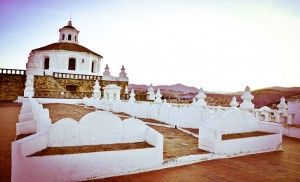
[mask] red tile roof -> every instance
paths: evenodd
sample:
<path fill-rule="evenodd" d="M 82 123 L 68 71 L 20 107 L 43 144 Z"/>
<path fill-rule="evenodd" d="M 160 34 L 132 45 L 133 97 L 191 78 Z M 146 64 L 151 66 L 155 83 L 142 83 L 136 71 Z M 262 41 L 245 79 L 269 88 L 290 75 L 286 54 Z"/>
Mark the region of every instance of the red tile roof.
<path fill-rule="evenodd" d="M 66 25 L 68 26 L 64 26 L 63 28 L 68 28 L 77 30 L 76 29 L 76 28 L 70 25 Z"/>
<path fill-rule="evenodd" d="M 69 51 L 84 52 L 93 54 L 102 58 L 104 58 L 101 55 L 94 52 L 85 47 L 78 44 L 73 43 L 59 42 L 60 43 L 55 43 L 47 45 L 46 46 L 31 50 L 33 51 L 46 50 L 64 50 Z"/>

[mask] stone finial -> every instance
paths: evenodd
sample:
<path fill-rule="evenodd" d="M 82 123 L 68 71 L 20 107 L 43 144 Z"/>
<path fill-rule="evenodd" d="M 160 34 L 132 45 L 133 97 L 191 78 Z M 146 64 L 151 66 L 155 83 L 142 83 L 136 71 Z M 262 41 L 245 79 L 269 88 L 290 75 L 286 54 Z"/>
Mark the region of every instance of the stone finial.
<path fill-rule="evenodd" d="M 195 96 L 197 98 L 197 102 L 194 104 L 201 106 L 206 106 L 207 104 L 205 100 L 206 96 L 204 92 L 202 87 L 201 87 L 198 94 Z"/>
<path fill-rule="evenodd" d="M 285 101 L 286 101 L 284 97 L 283 96 L 280 100 L 280 102 L 277 106 L 277 108 L 281 111 L 283 111 L 287 109 L 287 105 Z"/>
<path fill-rule="evenodd" d="M 154 90 L 152 84 L 150 84 L 149 88 L 147 90 L 147 100 L 155 100 L 155 95 Z"/>
<path fill-rule="evenodd" d="M 127 75 L 127 73 L 125 71 L 124 65 L 122 65 L 121 72 L 119 73 L 119 77 L 124 78 L 128 78 Z"/>
<path fill-rule="evenodd" d="M 97 80 L 96 79 L 95 84 L 93 87 L 94 88 L 93 93 L 93 98 L 97 100 L 101 99 L 101 89 L 100 91 L 101 88 L 99 84 L 99 81 Z"/>
<path fill-rule="evenodd" d="M 34 87 L 33 83 L 34 79 L 34 76 L 30 74 L 28 74 L 26 80 L 24 92 L 24 97 L 32 98 L 34 95 Z"/>
<path fill-rule="evenodd" d="M 103 72 L 103 76 L 110 76 L 110 74 L 108 64 L 106 64 L 105 71 Z"/>
<path fill-rule="evenodd" d="M 192 103 L 193 105 L 196 104 L 196 98 L 194 96 Z"/>
<path fill-rule="evenodd" d="M 157 89 L 157 93 L 156 93 L 154 102 L 157 103 L 162 103 L 162 99 L 161 98 L 162 96 L 160 92 L 160 89 Z"/>
<path fill-rule="evenodd" d="M 132 88 L 130 95 L 129 102 L 133 102 L 136 101 L 135 98 L 134 88 L 133 90 Z"/>
<path fill-rule="evenodd" d="M 230 104 L 231 107 L 236 108 L 239 104 L 236 100 L 236 99 L 235 95 L 232 99 L 231 103 Z"/>
<path fill-rule="evenodd" d="M 154 85 L 150 84 L 148 89 L 146 90 L 149 92 L 154 92 L 153 86 Z M 148 93 L 147 92 L 147 94 L 148 94 Z"/>
<path fill-rule="evenodd" d="M 128 87 L 126 86 L 124 91 L 126 95 L 127 94 L 129 93 Z"/>
<path fill-rule="evenodd" d="M 250 101 L 254 99 L 254 97 L 251 93 L 250 91 L 251 91 L 249 86 L 248 85 L 245 89 L 245 91 L 241 97 L 243 100 L 244 101 L 240 104 L 240 108 L 244 110 L 249 110 L 254 109 L 254 104 Z"/>

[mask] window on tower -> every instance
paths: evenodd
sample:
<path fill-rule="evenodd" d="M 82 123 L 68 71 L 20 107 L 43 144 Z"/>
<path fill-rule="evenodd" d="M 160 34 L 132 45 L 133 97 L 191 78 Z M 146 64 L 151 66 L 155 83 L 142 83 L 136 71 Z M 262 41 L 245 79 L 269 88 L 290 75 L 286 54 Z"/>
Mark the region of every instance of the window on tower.
<path fill-rule="evenodd" d="M 71 40 L 71 34 L 68 35 L 68 40 Z"/>
<path fill-rule="evenodd" d="M 46 57 L 44 60 L 44 70 L 48 70 L 49 68 L 49 57 Z"/>
<path fill-rule="evenodd" d="M 65 38 L 65 34 L 62 35 L 62 40 L 66 39 Z"/>
<path fill-rule="evenodd" d="M 95 62 L 94 61 L 92 62 L 91 71 L 93 73 L 95 73 Z"/>
<path fill-rule="evenodd" d="M 77 42 L 77 36 L 75 34 L 74 40 L 75 38 L 75 42 Z"/>
<path fill-rule="evenodd" d="M 74 58 L 69 58 L 68 70 L 75 70 L 76 68 L 76 59 Z"/>

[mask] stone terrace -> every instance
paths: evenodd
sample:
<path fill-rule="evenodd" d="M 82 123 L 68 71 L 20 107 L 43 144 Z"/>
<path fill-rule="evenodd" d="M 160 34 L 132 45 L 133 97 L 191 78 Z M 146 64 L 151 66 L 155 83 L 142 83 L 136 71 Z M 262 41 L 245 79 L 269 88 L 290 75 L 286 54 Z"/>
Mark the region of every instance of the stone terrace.
<path fill-rule="evenodd" d="M 149 124 L 147 125 L 164 135 L 164 160 L 195 154 L 203 154 L 209 153 L 198 148 L 198 139 L 177 129 L 161 126 L 157 126 Z M 81 106 L 76 105 L 60 104 L 44 104 L 44 108 L 48 108 L 50 113 L 50 117 L 52 120 L 52 124 L 59 120 L 63 118 L 71 118 L 78 121 L 85 115 L 96 110 L 93 108 L 86 108 L 86 109 Z M 164 124 L 163 122 L 155 121 L 157 120 L 147 119 L 141 118 L 141 120 L 149 123 Z M 128 115 L 124 113 L 114 113 L 122 119 L 128 118 Z"/>
<path fill-rule="evenodd" d="M 284 137 L 283 142 L 283 151 L 252 155 L 242 157 L 209 161 L 189 165 L 185 166 L 144 173 L 123 176 L 98 180 L 101 181 L 148 181 L 152 180 L 167 181 L 246 181 L 296 181 L 300 179 L 300 175 L 299 171 L 300 167 L 300 140 Z M 0 103 L 0 135 L 1 139 L 0 146 L 0 181 L 10 181 L 11 165 L 11 142 L 15 140 L 15 134 L 16 130 L 15 125 L 18 120 L 18 116 L 21 105 L 14 103 Z M 69 117 L 78 120 L 87 113 L 94 111 L 94 109 L 85 109 L 81 106 L 67 105 L 57 104 L 57 108 L 54 103 L 51 107 L 56 108 L 56 112 L 51 113 L 51 109 L 49 106 L 52 122 L 54 122 L 62 118 L 59 117 Z M 164 143 L 166 147 L 168 138 L 169 138 L 170 145 L 174 145 L 177 148 L 186 148 L 187 145 L 194 145 L 193 142 L 191 144 L 184 140 L 180 141 L 178 144 L 183 146 L 179 147 L 173 138 L 181 135 L 185 135 L 191 139 L 196 141 L 198 139 L 172 128 L 160 127 L 152 125 L 148 125 L 161 132 L 165 132 L 162 130 L 173 130 L 170 132 L 163 133 L 165 139 Z M 165 152 L 164 157 L 165 159 L 172 158 L 172 152 L 169 157 Z M 191 150 L 194 155 L 198 152 L 196 148 Z M 68 116 L 62 115 L 63 114 L 68 114 Z M 173 132 L 174 136 L 170 136 Z"/>
<path fill-rule="evenodd" d="M 299 168 L 300 170 L 300 140 L 287 137 L 283 137 L 283 151 L 251 155 L 240 157 L 215 160 L 202 162 L 189 165 L 142 173 L 109 178 L 96 180 L 91 180 L 94 181 L 112 182 L 149 181 L 171 182 L 178 181 L 187 181 L 191 182 L 208 181 L 212 182 L 215 181 L 251 181 L 255 182 L 272 181 L 299 181 L 300 177 Z"/>

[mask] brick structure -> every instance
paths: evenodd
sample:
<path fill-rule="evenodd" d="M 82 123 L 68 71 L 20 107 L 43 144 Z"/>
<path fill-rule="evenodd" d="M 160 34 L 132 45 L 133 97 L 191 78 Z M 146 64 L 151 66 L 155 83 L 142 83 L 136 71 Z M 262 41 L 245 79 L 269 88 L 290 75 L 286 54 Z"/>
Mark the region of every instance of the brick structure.
<path fill-rule="evenodd" d="M 19 97 L 17 96 L 22 96 L 24 92 L 26 77 L 26 71 L 24 70 L 8 69 L 4 69 L 0 68 L 0 101 L 13 101 L 17 99 Z"/>

